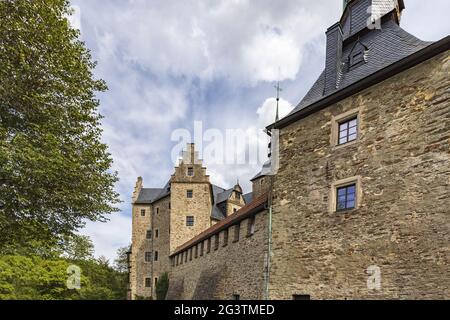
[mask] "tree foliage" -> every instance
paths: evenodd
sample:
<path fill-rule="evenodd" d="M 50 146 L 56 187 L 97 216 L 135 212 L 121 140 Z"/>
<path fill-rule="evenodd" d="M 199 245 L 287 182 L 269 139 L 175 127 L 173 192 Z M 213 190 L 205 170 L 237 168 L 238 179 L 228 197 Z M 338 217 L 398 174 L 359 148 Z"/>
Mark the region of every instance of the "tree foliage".
<path fill-rule="evenodd" d="M 27 257 L 23 256 L 0 256 L 0 300 L 121 300 L 126 299 L 126 275 L 118 272 L 110 268 L 98 263 L 94 260 L 85 260 L 73 261 L 65 259 L 46 259 L 36 256 Z M 81 268 L 81 285 L 80 290 L 69 289 L 66 284 L 69 276 L 67 268 L 73 264 Z"/>
<path fill-rule="evenodd" d="M 155 291 L 157 300 L 165 300 L 167 293 L 169 285 L 169 282 L 168 273 L 163 273 L 159 279 L 155 288 Z"/>
<path fill-rule="evenodd" d="M 106 145 L 101 142 L 100 115 L 98 111 L 99 102 L 95 95 L 107 89 L 104 82 L 93 77 L 95 64 L 84 44 L 79 39 L 79 32 L 71 27 L 66 17 L 70 14 L 69 0 L 2 0 L 0 4 L 0 246 L 4 252 L 16 248 L 26 248 L 32 242 L 48 243 L 61 242 L 64 235 L 70 235 L 84 225 L 84 221 L 106 221 L 106 214 L 117 211 L 118 194 L 114 192 L 114 185 L 117 180 L 117 174 L 110 171 L 112 160 Z M 31 251 L 37 248 L 32 246 Z"/>

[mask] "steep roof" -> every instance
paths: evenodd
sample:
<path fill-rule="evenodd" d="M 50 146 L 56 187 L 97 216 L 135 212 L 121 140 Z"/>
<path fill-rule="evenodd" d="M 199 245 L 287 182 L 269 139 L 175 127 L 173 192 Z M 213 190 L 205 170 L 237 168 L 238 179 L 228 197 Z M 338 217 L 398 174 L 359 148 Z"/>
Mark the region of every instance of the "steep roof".
<path fill-rule="evenodd" d="M 358 41 L 368 48 L 367 55 L 365 63 L 355 68 L 349 68 L 348 63 L 350 53 L 354 43 L 344 46 L 341 63 L 344 68 L 335 91 L 330 93 L 330 95 L 349 86 L 374 73 L 419 51 L 432 44 L 432 42 L 428 42 L 422 41 L 405 31 L 392 20 L 387 20 L 382 26 L 381 30 L 374 30 L 363 35 Z M 325 71 L 323 71 L 311 89 L 297 106 L 289 115 L 293 114 L 326 97 L 324 94 L 325 86 Z"/>
<path fill-rule="evenodd" d="M 160 188 L 142 188 L 135 203 L 136 204 L 151 204 L 158 196 L 164 190 Z"/>
<path fill-rule="evenodd" d="M 264 210 L 268 200 L 268 193 L 265 193 L 252 201 L 252 202 L 242 208 L 203 232 L 177 248 L 171 256 L 175 255 L 190 248 L 229 227 L 236 224 L 245 219 L 255 214 Z"/>

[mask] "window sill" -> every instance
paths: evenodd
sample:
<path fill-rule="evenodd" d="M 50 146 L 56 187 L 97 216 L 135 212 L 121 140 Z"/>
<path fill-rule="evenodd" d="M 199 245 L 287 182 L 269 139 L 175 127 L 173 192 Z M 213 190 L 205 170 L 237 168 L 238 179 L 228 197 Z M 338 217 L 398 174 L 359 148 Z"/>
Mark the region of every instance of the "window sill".
<path fill-rule="evenodd" d="M 337 210 L 333 213 L 340 214 L 350 214 L 355 212 L 355 210 L 356 212 L 358 208 L 353 208 L 351 209 Z"/>
<path fill-rule="evenodd" d="M 360 140 L 358 139 L 342 144 L 337 144 L 332 147 L 332 150 L 337 150 L 347 147 L 353 146 L 359 143 Z"/>

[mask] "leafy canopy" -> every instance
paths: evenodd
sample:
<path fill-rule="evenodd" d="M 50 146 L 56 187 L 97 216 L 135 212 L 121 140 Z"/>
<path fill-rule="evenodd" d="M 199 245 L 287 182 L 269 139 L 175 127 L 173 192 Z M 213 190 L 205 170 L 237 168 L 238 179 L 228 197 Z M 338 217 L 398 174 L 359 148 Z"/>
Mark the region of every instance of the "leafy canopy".
<path fill-rule="evenodd" d="M 112 159 L 101 139 L 102 131 L 100 127 L 101 116 L 98 112 L 99 102 L 95 95 L 108 89 L 103 81 L 95 79 L 93 75 L 95 64 L 84 44 L 79 39 L 79 31 L 72 28 L 66 18 L 71 12 L 69 0 L 1 0 L 0 6 L 0 247 L 3 251 L 13 247 L 25 247 L 32 242 L 46 243 L 61 240 L 62 236 L 72 234 L 84 225 L 84 221 L 106 221 L 106 214 L 117 211 L 118 195 L 113 189 L 118 175 L 110 171 Z"/>

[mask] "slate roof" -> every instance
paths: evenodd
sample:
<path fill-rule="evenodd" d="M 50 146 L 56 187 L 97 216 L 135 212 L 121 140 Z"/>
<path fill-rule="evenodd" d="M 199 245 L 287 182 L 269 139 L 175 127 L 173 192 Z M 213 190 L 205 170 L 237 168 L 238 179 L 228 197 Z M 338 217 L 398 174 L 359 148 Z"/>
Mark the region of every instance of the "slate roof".
<path fill-rule="evenodd" d="M 366 59 L 367 62 L 354 68 L 348 68 L 348 61 L 351 50 L 356 43 L 352 42 L 344 46 L 341 62 L 343 66 L 343 71 L 338 82 L 338 86 L 336 90 L 331 92 L 328 95 L 324 95 L 325 85 L 325 71 L 322 72 L 318 79 L 300 103 L 290 114 L 291 115 L 326 97 L 335 93 L 379 71 L 384 68 L 409 56 L 423 49 L 432 44 L 432 42 L 428 42 L 422 41 L 404 30 L 391 19 L 384 22 L 381 30 L 373 30 L 362 35 L 358 40 L 368 48 Z"/>
<path fill-rule="evenodd" d="M 159 188 L 142 188 L 135 203 L 138 204 L 150 204 L 162 193 L 163 189 Z"/>
<path fill-rule="evenodd" d="M 162 188 L 142 188 L 135 203 L 136 204 L 151 204 L 170 195 L 170 181 Z M 218 186 L 212 184 L 211 186 L 212 188 L 214 203 L 212 207 L 211 214 L 211 218 L 218 220 L 221 220 L 227 217 L 225 214 L 217 205 L 227 200 L 231 194 L 234 189 L 233 188 L 226 190 Z"/>
<path fill-rule="evenodd" d="M 253 199 L 253 192 L 249 192 L 251 193 L 244 194 L 243 197 L 246 204 L 249 204 Z"/>
<path fill-rule="evenodd" d="M 269 160 L 265 162 L 263 166 L 261 171 L 255 176 L 249 181 L 253 181 L 261 177 L 263 177 L 269 174 L 271 169 L 271 161 L 269 158 Z"/>

